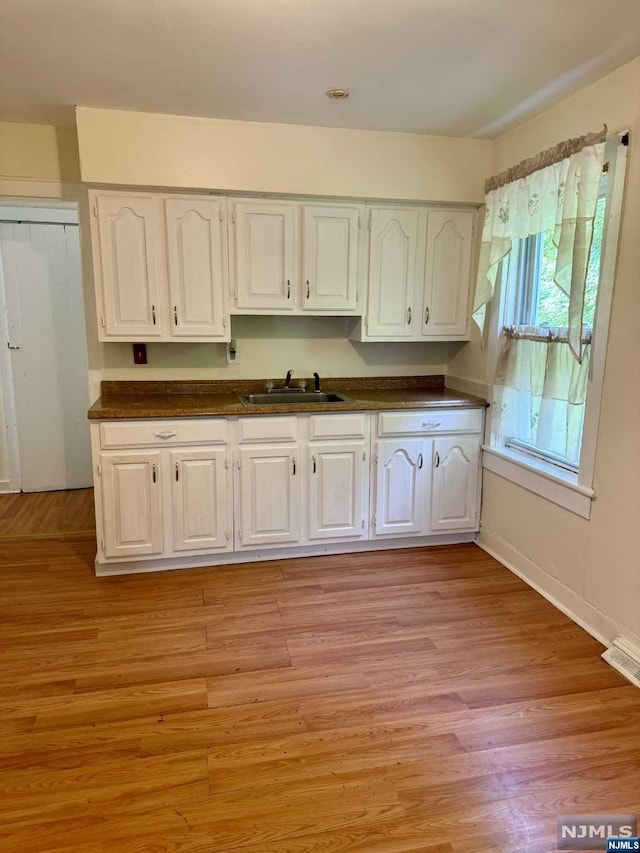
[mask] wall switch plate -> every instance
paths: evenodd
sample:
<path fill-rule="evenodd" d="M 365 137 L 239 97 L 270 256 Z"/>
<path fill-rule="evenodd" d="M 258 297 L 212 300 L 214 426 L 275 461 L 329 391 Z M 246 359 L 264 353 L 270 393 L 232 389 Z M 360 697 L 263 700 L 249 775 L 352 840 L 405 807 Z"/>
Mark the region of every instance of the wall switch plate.
<path fill-rule="evenodd" d="M 237 340 L 234 338 L 232 338 L 226 347 L 226 361 L 227 365 L 234 365 L 239 363 Z"/>
<path fill-rule="evenodd" d="M 134 364 L 140 365 L 147 364 L 147 349 L 145 343 L 133 343 L 133 356 Z"/>

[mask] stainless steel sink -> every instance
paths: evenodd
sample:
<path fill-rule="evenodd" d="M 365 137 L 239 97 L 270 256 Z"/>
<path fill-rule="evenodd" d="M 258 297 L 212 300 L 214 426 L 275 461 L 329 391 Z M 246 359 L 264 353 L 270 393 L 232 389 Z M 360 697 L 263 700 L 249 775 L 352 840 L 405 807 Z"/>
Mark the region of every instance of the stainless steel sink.
<path fill-rule="evenodd" d="M 318 392 L 310 391 L 301 392 L 297 391 L 283 392 L 274 391 L 270 393 L 259 393 L 244 395 L 238 395 L 241 401 L 246 405 L 270 405 L 293 404 L 311 404 L 336 403 L 349 402 L 349 398 L 333 392 Z"/>

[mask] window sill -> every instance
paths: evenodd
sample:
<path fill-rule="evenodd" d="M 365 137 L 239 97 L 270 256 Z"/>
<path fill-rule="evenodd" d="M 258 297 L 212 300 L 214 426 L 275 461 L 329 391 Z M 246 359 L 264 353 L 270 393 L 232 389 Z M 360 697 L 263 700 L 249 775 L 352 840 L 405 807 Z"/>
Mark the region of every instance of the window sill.
<path fill-rule="evenodd" d="M 590 518 L 591 505 L 595 495 L 594 490 L 578 484 L 576 475 L 512 450 L 504 448 L 495 448 L 484 445 L 483 450 L 483 468 L 516 484 L 535 494 L 560 506 L 584 518 Z"/>

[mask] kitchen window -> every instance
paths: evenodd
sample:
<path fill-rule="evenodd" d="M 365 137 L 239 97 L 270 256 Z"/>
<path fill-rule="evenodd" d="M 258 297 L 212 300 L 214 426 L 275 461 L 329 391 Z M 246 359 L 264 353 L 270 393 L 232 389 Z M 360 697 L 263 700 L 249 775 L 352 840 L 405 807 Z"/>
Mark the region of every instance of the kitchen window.
<path fill-rule="evenodd" d="M 500 295 L 491 314 L 489 364 L 494 381 L 484 463 L 485 467 L 585 517 L 589 517 L 593 496 L 593 473 L 601 394 L 627 150 L 626 145 L 610 139 L 606 145 L 605 163 L 598 194 L 586 275 L 579 360 L 568 346 L 569 296 L 555 282 L 557 250 L 551 231 L 536 233 L 516 240 L 502 262 L 498 278 Z"/>

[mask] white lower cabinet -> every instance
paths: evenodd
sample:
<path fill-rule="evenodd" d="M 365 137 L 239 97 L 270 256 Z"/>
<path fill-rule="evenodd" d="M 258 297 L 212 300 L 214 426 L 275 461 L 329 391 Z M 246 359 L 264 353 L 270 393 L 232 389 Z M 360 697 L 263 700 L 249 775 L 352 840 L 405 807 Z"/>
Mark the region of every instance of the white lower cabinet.
<path fill-rule="evenodd" d="M 120 558 L 162 554 L 163 548 L 163 514 L 160 452 L 127 451 L 127 452 L 102 454 L 100 463 L 104 525 L 103 548 L 105 556 L 109 558 Z"/>
<path fill-rule="evenodd" d="M 366 510 L 364 500 L 365 488 L 368 484 L 368 458 L 364 441 L 346 443 L 337 442 L 321 444 L 311 443 L 310 448 L 308 485 L 308 536 L 310 540 L 366 538 L 367 532 Z"/>
<path fill-rule="evenodd" d="M 177 552 L 199 550 L 232 550 L 231 538 L 230 497 L 231 481 L 228 475 L 228 457 L 226 448 L 200 449 L 170 451 L 170 469 L 173 536 L 173 550 Z"/>
<path fill-rule="evenodd" d="M 432 467 L 431 516 L 431 532 L 438 532 L 475 530 L 477 526 L 478 506 L 478 487 L 480 464 L 480 440 L 478 436 L 451 436 L 433 439 Z"/>
<path fill-rule="evenodd" d="M 417 438 L 384 439 L 379 442 L 376 458 L 376 492 L 375 531 L 376 535 L 421 535 L 427 528 L 426 520 L 427 478 L 428 469 L 425 465 L 425 440 Z"/>
<path fill-rule="evenodd" d="M 242 447 L 238 452 L 239 477 L 238 482 L 239 499 L 238 504 L 239 514 L 236 531 L 236 548 L 242 548 L 260 545 L 297 542 L 300 537 L 300 478 L 298 470 L 297 449 L 295 445 L 263 447 Z"/>
<path fill-rule="evenodd" d="M 205 565 L 209 554 L 213 563 L 250 560 L 252 551 L 292 547 L 303 553 L 319 553 L 331 546 L 334 552 L 362 540 L 363 547 L 376 548 L 374 540 L 408 539 L 441 535 L 465 537 L 446 541 L 469 541 L 478 524 L 480 452 L 483 416 L 481 409 L 433 409 L 259 417 L 93 423 L 92 432 L 96 477 L 96 520 L 100 547 L 97 560 L 104 572 L 127 570 L 126 563 L 144 560 L 144 568 Z"/>

